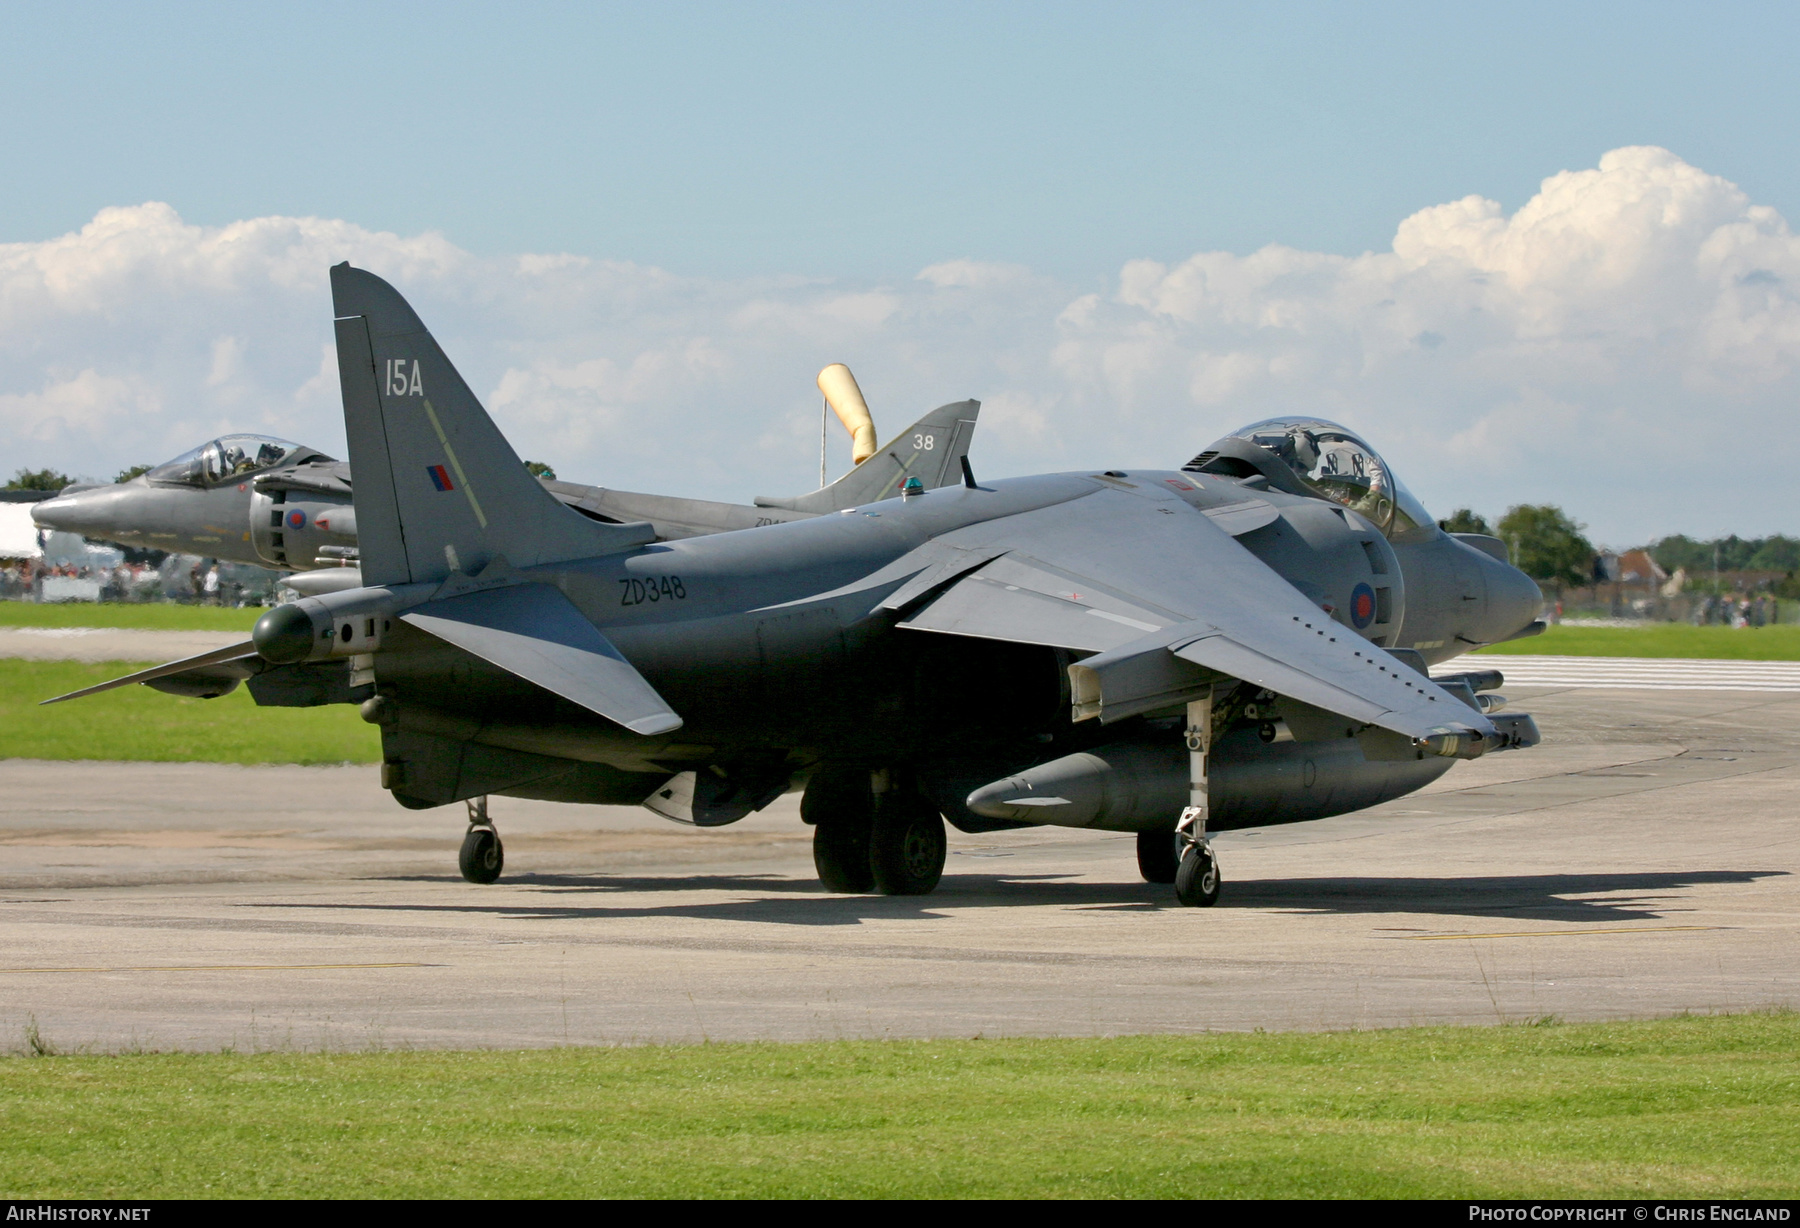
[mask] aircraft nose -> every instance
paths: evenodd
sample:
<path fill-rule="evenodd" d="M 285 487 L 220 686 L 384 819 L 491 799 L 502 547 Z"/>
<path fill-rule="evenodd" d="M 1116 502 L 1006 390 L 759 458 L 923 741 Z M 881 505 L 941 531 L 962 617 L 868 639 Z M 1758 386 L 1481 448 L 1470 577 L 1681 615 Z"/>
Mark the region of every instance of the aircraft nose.
<path fill-rule="evenodd" d="M 1487 619 L 1491 633 L 1486 638 L 1496 640 L 1514 635 L 1523 630 L 1540 616 L 1544 598 L 1537 584 L 1517 568 L 1494 559 L 1488 559 L 1486 569 L 1486 588 L 1488 599 Z"/>
<path fill-rule="evenodd" d="M 84 491 L 63 495 L 31 505 L 32 519 L 40 529 L 90 535 L 103 528 L 109 518 L 103 514 L 103 506 L 112 502 L 107 496 L 111 490 L 105 488 L 95 491 Z"/>

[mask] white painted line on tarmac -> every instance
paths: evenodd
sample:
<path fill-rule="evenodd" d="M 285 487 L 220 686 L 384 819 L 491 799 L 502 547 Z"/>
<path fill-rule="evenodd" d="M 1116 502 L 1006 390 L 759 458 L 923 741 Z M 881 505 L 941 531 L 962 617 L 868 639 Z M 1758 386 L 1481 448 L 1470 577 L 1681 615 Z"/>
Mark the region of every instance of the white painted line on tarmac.
<path fill-rule="evenodd" d="M 1537 685 L 1623 689 L 1800 692 L 1800 662 L 1647 658 L 1520 656 L 1465 658 L 1502 671 L 1507 685 Z"/>

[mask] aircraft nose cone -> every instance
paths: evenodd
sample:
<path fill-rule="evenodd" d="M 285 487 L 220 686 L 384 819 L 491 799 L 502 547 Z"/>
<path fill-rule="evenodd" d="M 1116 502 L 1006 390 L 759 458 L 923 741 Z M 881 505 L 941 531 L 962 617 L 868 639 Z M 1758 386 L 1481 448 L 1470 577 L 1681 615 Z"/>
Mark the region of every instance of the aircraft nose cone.
<path fill-rule="evenodd" d="M 1488 620 L 1495 633 L 1490 638 L 1499 639 L 1521 632 L 1540 616 L 1544 599 L 1538 585 L 1520 570 L 1496 560 L 1487 570 Z"/>
<path fill-rule="evenodd" d="M 55 497 L 32 505 L 32 519 L 39 528 L 49 531 L 80 533 L 92 528 L 96 519 L 94 501 L 80 493 Z"/>

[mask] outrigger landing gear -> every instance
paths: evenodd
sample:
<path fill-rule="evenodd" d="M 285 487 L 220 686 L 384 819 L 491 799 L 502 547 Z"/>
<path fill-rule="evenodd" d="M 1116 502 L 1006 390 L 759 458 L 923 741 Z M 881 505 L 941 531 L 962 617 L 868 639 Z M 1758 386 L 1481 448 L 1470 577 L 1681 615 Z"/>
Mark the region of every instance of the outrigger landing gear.
<path fill-rule="evenodd" d="M 1208 834 L 1210 749 L 1212 744 L 1216 692 L 1216 686 L 1204 698 L 1188 704 L 1186 740 L 1190 755 L 1190 804 L 1183 812 L 1176 826 L 1175 847 L 1178 851 L 1178 863 L 1174 878 L 1177 899 L 1183 906 L 1208 908 L 1217 902 L 1220 888 L 1218 865 Z"/>
<path fill-rule="evenodd" d="M 502 842 L 488 815 L 488 797 L 484 795 L 467 801 L 469 824 L 459 855 L 459 868 L 463 877 L 470 883 L 491 884 L 499 878 L 503 867 L 504 855 Z"/>
<path fill-rule="evenodd" d="M 1220 880 L 1216 858 L 1208 842 L 1202 837 L 1187 843 L 1183 847 L 1174 881 L 1177 899 L 1182 905 L 1190 907 L 1211 907 L 1219 898 Z"/>

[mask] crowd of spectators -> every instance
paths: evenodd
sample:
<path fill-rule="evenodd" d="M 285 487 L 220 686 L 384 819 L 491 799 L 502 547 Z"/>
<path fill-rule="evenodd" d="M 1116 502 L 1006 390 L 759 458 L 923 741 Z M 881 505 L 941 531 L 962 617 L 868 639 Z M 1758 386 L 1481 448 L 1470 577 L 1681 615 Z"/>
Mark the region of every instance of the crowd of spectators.
<path fill-rule="evenodd" d="M 1762 627 L 1780 621 L 1780 600 L 1767 594 L 1758 594 L 1753 597 L 1746 594 L 1726 594 L 1722 595 L 1709 595 L 1695 604 L 1691 617 L 1696 625 L 1722 625 L 1740 629 Z"/>
<path fill-rule="evenodd" d="M 113 602 L 172 601 L 189 604 L 236 606 L 260 603 L 267 594 L 235 573 L 246 569 L 234 567 L 223 568 L 215 560 L 182 558 L 168 560 L 161 568 L 140 562 L 126 561 L 110 567 L 64 563 L 49 565 L 34 559 L 7 560 L 0 564 L 0 600 L 49 601 L 74 599 Z"/>

